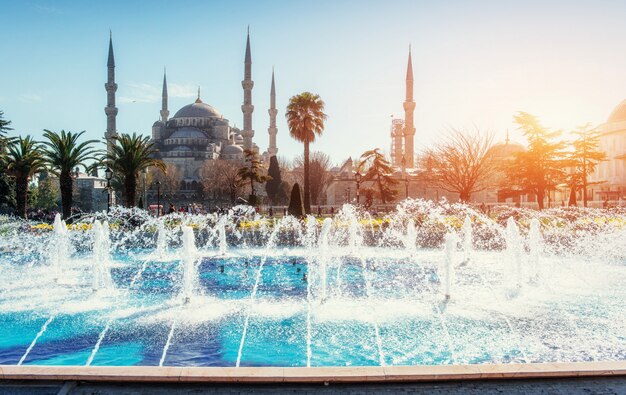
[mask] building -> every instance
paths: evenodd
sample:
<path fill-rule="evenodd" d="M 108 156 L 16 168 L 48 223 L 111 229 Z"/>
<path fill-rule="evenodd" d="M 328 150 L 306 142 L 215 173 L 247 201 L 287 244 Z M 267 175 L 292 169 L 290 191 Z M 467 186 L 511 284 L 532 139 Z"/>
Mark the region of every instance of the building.
<path fill-rule="evenodd" d="M 600 135 L 599 142 L 599 150 L 606 152 L 607 160 L 599 163 L 589 181 L 599 183 L 588 188 L 588 197 L 590 200 L 603 201 L 610 201 L 614 202 L 626 199 L 626 99 L 616 106 L 609 116 L 606 122 L 599 126 Z"/>
<path fill-rule="evenodd" d="M 151 140 L 158 151 L 155 156 L 167 164 L 176 166 L 182 175 L 180 192 L 176 195 L 179 203 L 190 199 L 197 200 L 202 194 L 201 169 L 209 163 L 220 159 L 242 164 L 245 158 L 244 150 L 250 150 L 259 154 L 259 147 L 253 142 L 252 116 L 254 109 L 252 102 L 252 91 L 254 84 L 252 77 L 252 62 L 250 40 L 250 35 L 248 30 L 244 59 L 243 102 L 241 107 L 243 116 L 243 129 L 237 129 L 216 108 L 202 101 L 199 87 L 197 98 L 194 102 L 180 108 L 171 119 L 168 104 L 167 77 L 165 71 L 163 76 L 162 99 L 160 117 L 152 126 Z M 114 139 L 117 134 L 116 121 L 115 93 L 118 87 L 115 81 L 115 63 L 112 40 L 110 36 L 107 67 L 108 77 L 105 86 L 107 93 L 107 104 L 105 111 L 107 118 L 107 129 L 105 136 L 109 149 L 115 143 Z M 270 95 L 270 119 L 268 131 L 270 144 L 266 152 L 260 156 L 269 163 L 269 157 L 278 151 L 276 144 L 276 99 L 274 74 L 272 70 L 272 83 Z M 154 194 L 148 194 L 149 199 Z"/>
<path fill-rule="evenodd" d="M 416 104 L 413 98 L 413 89 L 414 83 L 413 76 L 411 52 L 411 48 L 409 47 L 407 70 L 405 82 L 405 99 L 403 106 L 405 113 L 405 120 L 392 118 L 391 133 L 392 142 L 391 153 L 392 165 L 405 168 L 415 168 L 414 138 L 416 130 L 414 124 L 414 113 Z"/>

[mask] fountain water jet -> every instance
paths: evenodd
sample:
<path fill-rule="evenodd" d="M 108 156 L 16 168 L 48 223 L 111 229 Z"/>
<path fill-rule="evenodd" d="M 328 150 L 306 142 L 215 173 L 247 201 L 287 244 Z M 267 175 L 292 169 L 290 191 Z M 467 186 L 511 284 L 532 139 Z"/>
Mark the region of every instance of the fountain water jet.
<path fill-rule="evenodd" d="M 264 252 L 255 278 L 255 282 L 249 299 L 248 311 L 246 313 L 242 335 L 240 342 L 236 364 L 236 368 L 240 366 L 241 359 L 250 317 L 250 309 L 255 301 L 261 277 L 262 270 L 270 251 L 275 247 L 278 233 L 284 223 L 288 223 L 291 221 L 298 221 L 293 217 L 288 217 L 290 216 L 282 218 L 279 222 L 277 222 L 268 239 L 265 251 Z M 298 228 L 299 230 L 299 223 Z"/>
<path fill-rule="evenodd" d="M 93 251 L 94 263 L 93 284 L 92 288 L 94 291 L 103 290 L 111 290 L 114 286 L 110 271 L 110 244 L 109 225 L 107 221 L 101 222 L 96 220 L 93 225 Z"/>
<path fill-rule="evenodd" d="M 33 348 L 37 342 L 37 341 L 45 332 L 49 324 L 55 319 L 56 315 L 51 315 L 48 320 L 44 323 L 40 330 L 27 349 L 23 355 L 20 359 L 17 365 L 20 366 L 25 360 L 30 352 Z"/>
<path fill-rule="evenodd" d="M 540 224 L 538 218 L 534 218 L 531 220 L 528 238 L 529 258 L 530 262 L 530 266 L 532 273 L 531 281 L 537 284 L 540 280 L 542 275 L 541 270 L 539 263 L 539 256 L 541 252 L 542 248 L 542 239 L 540 229 Z"/>
<path fill-rule="evenodd" d="M 466 216 L 462 229 L 463 237 L 463 259 L 462 266 L 467 265 L 470 261 L 473 248 L 472 239 L 472 225 L 470 217 Z"/>
<path fill-rule="evenodd" d="M 167 249 L 167 231 L 163 222 L 164 221 L 157 221 L 157 238 L 155 254 L 158 258 L 163 259 L 166 253 Z"/>
<path fill-rule="evenodd" d="M 182 241 L 183 267 L 183 284 L 182 293 L 185 303 L 188 303 L 195 294 L 197 286 L 198 276 L 196 265 L 197 256 L 197 252 L 194 233 L 192 228 L 188 226 L 182 226 Z"/>
<path fill-rule="evenodd" d="M 522 253 L 523 251 L 519 229 L 512 216 L 507 219 L 506 232 L 506 249 L 508 257 L 508 261 L 510 266 L 508 276 L 511 280 L 511 285 L 513 289 L 519 291 L 522 287 L 523 283 L 522 264 Z"/>
<path fill-rule="evenodd" d="M 321 299 L 323 301 L 325 301 L 327 297 L 327 264 L 329 248 L 329 236 L 332 225 L 332 219 L 327 218 L 323 221 L 318 242 L 319 247 L 320 259 L 320 263 L 319 267 L 320 275 Z"/>
<path fill-rule="evenodd" d="M 417 234 L 415 222 L 413 218 L 410 218 L 407 223 L 406 236 L 405 235 L 404 245 L 406 249 L 409 253 L 416 251 L 416 246 Z"/>
<path fill-rule="evenodd" d="M 218 230 L 219 254 L 223 256 L 226 255 L 228 246 L 227 242 L 226 233 L 226 226 L 227 216 L 222 216 L 219 220 L 217 224 Z"/>
<path fill-rule="evenodd" d="M 65 221 L 61 221 L 61 216 L 57 213 L 54 220 L 53 227 L 53 235 L 50 240 L 48 248 L 48 256 L 55 275 L 55 281 L 57 281 L 61 275 L 61 266 L 69 262 L 71 242 L 70 244 L 69 233 Z"/>
<path fill-rule="evenodd" d="M 447 300 L 451 298 L 451 290 L 453 286 L 454 282 L 454 270 L 456 258 L 456 252 L 457 248 L 458 240 L 456 233 L 452 232 L 448 232 L 445 237 L 445 258 L 443 272 L 443 288 L 445 299 Z"/>

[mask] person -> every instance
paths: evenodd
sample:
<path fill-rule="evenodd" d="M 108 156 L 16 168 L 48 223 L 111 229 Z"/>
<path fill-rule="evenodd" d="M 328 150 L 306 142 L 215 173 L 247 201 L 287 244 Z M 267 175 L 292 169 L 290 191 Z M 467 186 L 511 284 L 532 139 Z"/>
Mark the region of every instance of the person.
<path fill-rule="evenodd" d="M 331 207 L 330 212 L 331 216 L 334 216 L 334 207 Z"/>
<path fill-rule="evenodd" d="M 270 217 L 273 217 L 274 213 L 273 214 L 273 209 L 270 205 L 269 211 L 269 213 L 268 211 Z"/>
<path fill-rule="evenodd" d="M 321 208 L 318 204 L 317 211 L 317 216 L 320 217 L 321 217 Z"/>
<path fill-rule="evenodd" d="M 169 205 L 168 214 L 171 214 L 176 213 L 176 209 L 174 205 L 172 204 L 174 203 L 170 203 Z"/>

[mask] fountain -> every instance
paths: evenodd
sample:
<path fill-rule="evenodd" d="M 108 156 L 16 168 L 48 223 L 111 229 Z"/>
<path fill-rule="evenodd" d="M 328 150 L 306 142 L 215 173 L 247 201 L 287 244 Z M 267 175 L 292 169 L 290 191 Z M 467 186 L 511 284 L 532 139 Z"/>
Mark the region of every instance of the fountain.
<path fill-rule="evenodd" d="M 463 239 L 463 258 L 462 265 L 466 265 L 470 262 L 473 246 L 472 241 L 473 243 L 472 236 L 472 225 L 470 217 L 466 215 L 463 225 L 462 229 Z"/>
<path fill-rule="evenodd" d="M 538 218 L 532 218 L 530 225 L 530 229 L 528 235 L 528 240 L 529 260 L 530 266 L 532 273 L 531 281 L 535 284 L 539 282 L 541 278 L 541 274 L 539 262 L 539 256 L 541 252 L 542 248 L 542 240 L 540 230 L 540 224 Z"/>
<path fill-rule="evenodd" d="M 518 227 L 513 218 L 509 217 L 506 224 L 506 242 L 507 260 L 509 264 L 509 269 L 506 275 L 510 280 L 509 281 L 511 289 L 517 292 L 521 289 L 523 284 L 522 265 L 522 254 L 523 250 L 521 240 L 520 232 Z"/>
<path fill-rule="evenodd" d="M 67 265 L 70 261 L 70 251 L 71 245 L 67 228 L 65 221 L 61 220 L 61 216 L 57 213 L 54 219 L 53 228 L 53 236 L 49 239 L 48 254 L 51 266 L 55 274 L 54 280 L 57 282 L 61 275 L 62 269 L 62 265 Z"/>
<path fill-rule="evenodd" d="M 110 271 L 110 244 L 109 225 L 107 221 L 103 222 L 96 220 L 93 225 L 93 278 L 92 287 L 93 291 L 108 290 L 113 289 L 113 282 Z"/>
<path fill-rule="evenodd" d="M 196 293 L 198 277 L 197 268 L 196 269 L 197 252 L 194 233 L 192 228 L 188 226 L 182 226 L 182 250 L 183 272 L 182 297 L 185 303 L 189 303 L 191 299 Z"/>
<path fill-rule="evenodd" d="M 475 364 L 623 360 L 625 355 L 623 309 L 626 298 L 626 243 L 626 214 L 591 209 L 534 211 L 522 209 L 493 208 L 489 217 L 466 205 L 407 200 L 389 214 L 370 215 L 347 204 L 331 219 L 263 218 L 252 211 L 235 208 L 230 215 L 176 215 L 158 218 L 136 211 L 125 210 L 85 217 L 68 231 L 58 217 L 53 226 L 27 228 L 22 223 L 5 232 L 0 220 L 0 275 L 0 364 L 195 366 L 357 366 Z M 49 279 L 68 277 L 72 280 L 55 283 Z"/>
<path fill-rule="evenodd" d="M 168 238 L 167 231 L 165 225 L 163 221 L 158 221 L 157 226 L 157 235 L 156 248 L 155 253 L 157 257 L 161 259 L 165 258 L 166 253 L 168 244 Z"/>
<path fill-rule="evenodd" d="M 448 232 L 445 237 L 444 247 L 445 253 L 445 257 L 443 271 L 443 291 L 445 299 L 450 299 L 451 295 L 451 291 L 454 284 L 454 274 L 457 251 L 458 238 L 454 232 Z"/>

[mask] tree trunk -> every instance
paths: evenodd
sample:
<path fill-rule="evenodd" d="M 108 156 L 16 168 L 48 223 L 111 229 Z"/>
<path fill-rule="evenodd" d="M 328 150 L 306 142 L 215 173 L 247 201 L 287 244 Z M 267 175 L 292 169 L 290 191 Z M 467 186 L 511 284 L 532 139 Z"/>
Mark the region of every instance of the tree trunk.
<path fill-rule="evenodd" d="M 16 201 L 17 215 L 25 219 L 27 218 L 27 208 L 28 186 L 28 178 L 20 177 L 16 177 L 15 182 L 16 197 Z"/>
<path fill-rule="evenodd" d="M 124 181 L 125 185 L 126 197 L 126 205 L 129 209 L 135 206 L 136 190 L 136 174 L 127 174 Z"/>
<path fill-rule="evenodd" d="M 71 216 L 71 210 L 73 198 L 73 182 L 70 171 L 69 170 L 65 171 L 62 171 L 59 176 L 60 187 L 62 206 L 63 219 L 68 220 Z"/>
<path fill-rule="evenodd" d="M 460 200 L 465 203 L 469 202 L 470 198 L 470 194 L 466 191 L 460 191 L 459 196 Z"/>
<path fill-rule="evenodd" d="M 309 159 L 310 155 L 309 148 L 309 143 L 307 139 L 304 143 L 304 199 L 304 204 L 305 214 L 311 214 L 310 195 L 310 191 L 309 168 Z"/>
<path fill-rule="evenodd" d="M 384 205 L 386 204 L 386 200 L 385 197 L 380 173 L 378 173 L 377 177 L 377 181 L 379 188 L 381 200 L 382 204 Z"/>
<path fill-rule="evenodd" d="M 583 187 L 583 204 L 586 209 L 587 205 L 587 201 L 588 203 L 587 196 L 587 179 L 586 174 L 584 174 Z"/>
<path fill-rule="evenodd" d="M 576 188 L 574 187 L 572 187 L 570 191 L 570 194 L 568 202 L 568 206 L 573 207 L 573 206 L 577 206 L 576 192 Z"/>
<path fill-rule="evenodd" d="M 541 189 L 540 188 L 537 192 L 537 202 L 539 210 L 543 210 L 544 208 L 544 203 L 545 191 Z"/>

